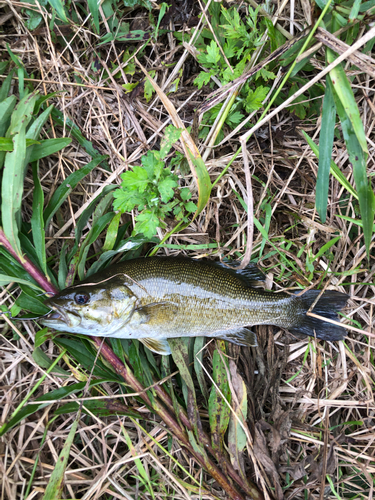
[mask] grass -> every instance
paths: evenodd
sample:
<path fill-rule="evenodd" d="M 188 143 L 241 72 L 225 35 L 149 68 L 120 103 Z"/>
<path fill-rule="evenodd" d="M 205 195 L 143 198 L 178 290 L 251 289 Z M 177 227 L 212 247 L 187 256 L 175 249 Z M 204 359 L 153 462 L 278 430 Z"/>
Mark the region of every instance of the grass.
<path fill-rule="evenodd" d="M 372 498 L 375 467 L 373 432 L 374 338 L 374 214 L 373 107 L 372 103 L 373 61 L 373 2 L 318 2 L 314 13 L 307 4 L 287 4 L 280 13 L 268 5 L 236 4 L 176 2 L 171 7 L 151 1 L 113 0 L 64 3 L 53 0 L 37 3 L 0 3 L 0 135 L 1 207 L 0 257 L 1 310 L 12 312 L 1 317 L 0 399 L 2 403 L 0 449 L 1 499 L 228 498 Z M 250 349 L 204 338 L 171 341 L 173 356 L 156 356 L 137 342 L 60 335 L 41 328 L 36 319 L 20 323 L 17 318 L 45 314 L 44 292 L 52 293 L 119 260 L 153 253 L 257 262 L 267 276 L 267 287 L 276 291 L 329 286 L 351 295 L 342 317 L 349 329 L 345 342 L 331 343 L 296 336 L 269 326 L 255 327 L 259 346 Z"/>

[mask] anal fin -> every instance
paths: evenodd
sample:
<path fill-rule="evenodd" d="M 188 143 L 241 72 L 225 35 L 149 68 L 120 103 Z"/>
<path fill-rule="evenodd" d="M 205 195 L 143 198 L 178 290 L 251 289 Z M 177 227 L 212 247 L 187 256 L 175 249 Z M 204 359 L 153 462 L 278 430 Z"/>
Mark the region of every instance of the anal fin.
<path fill-rule="evenodd" d="M 138 340 L 144 344 L 149 350 L 158 354 L 167 355 L 171 354 L 171 350 L 168 342 L 167 339 L 142 338 L 138 339 Z"/>
<path fill-rule="evenodd" d="M 252 331 L 245 327 L 241 327 L 237 329 L 228 330 L 215 335 L 215 337 L 219 338 L 223 340 L 231 342 L 237 345 L 244 346 L 258 346 L 256 334 Z"/>

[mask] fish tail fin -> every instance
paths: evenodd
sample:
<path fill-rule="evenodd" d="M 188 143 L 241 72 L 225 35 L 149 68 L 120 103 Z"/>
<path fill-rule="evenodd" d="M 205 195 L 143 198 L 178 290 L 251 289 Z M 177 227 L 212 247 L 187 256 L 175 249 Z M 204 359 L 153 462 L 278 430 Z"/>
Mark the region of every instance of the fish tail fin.
<path fill-rule="evenodd" d="M 306 313 L 314 302 L 320 291 L 316 290 L 310 290 L 297 298 L 302 301 L 301 310 L 305 313 L 300 316 L 300 322 L 288 330 L 294 333 L 303 333 L 310 336 L 315 336 L 320 339 L 324 340 L 333 341 L 341 340 L 346 336 L 347 332 L 343 326 L 336 325 L 326 321 L 310 316 L 306 315 Z M 340 321 L 337 312 L 345 306 L 349 296 L 337 291 L 329 290 L 324 292 L 312 311 L 313 313 L 331 320 Z"/>

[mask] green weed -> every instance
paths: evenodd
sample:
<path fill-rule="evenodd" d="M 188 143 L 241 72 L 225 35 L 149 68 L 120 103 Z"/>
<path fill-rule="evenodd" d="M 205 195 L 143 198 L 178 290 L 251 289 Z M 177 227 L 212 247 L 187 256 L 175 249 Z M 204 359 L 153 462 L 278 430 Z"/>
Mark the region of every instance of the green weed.
<path fill-rule="evenodd" d="M 188 215 L 195 212 L 197 208 L 194 202 L 190 201 L 191 193 L 188 187 L 180 189 L 179 194 L 180 198 L 176 198 L 176 193 L 178 186 L 178 176 L 172 172 L 165 164 L 165 159 L 174 143 L 180 138 L 181 131 L 171 125 L 166 128 L 160 151 L 152 150 L 141 158 L 142 167 L 137 166 L 121 175 L 123 181 L 120 188 L 114 192 L 114 208 L 122 213 L 137 209 L 139 213 L 136 217 L 133 234 L 143 234 L 147 237 L 154 236 L 158 227 L 167 227 L 164 221 L 167 216 L 174 214 L 176 221 L 188 222 Z"/>

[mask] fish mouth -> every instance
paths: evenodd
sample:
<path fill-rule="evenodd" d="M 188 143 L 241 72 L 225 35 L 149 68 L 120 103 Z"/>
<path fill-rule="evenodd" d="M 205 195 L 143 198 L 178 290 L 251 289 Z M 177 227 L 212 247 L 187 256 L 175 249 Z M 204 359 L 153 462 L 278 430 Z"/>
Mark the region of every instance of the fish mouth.
<path fill-rule="evenodd" d="M 50 304 L 52 311 L 45 316 L 41 322 L 43 324 L 46 326 L 56 327 L 58 325 L 63 325 L 69 327 L 73 326 L 70 318 L 66 311 L 62 308 L 55 304 Z M 78 317 L 80 317 L 73 312 L 68 313 Z"/>
<path fill-rule="evenodd" d="M 62 315 L 58 312 L 57 311 L 53 311 L 44 316 L 44 320 L 50 321 L 51 320 L 55 320 L 64 321 L 64 319 Z"/>

